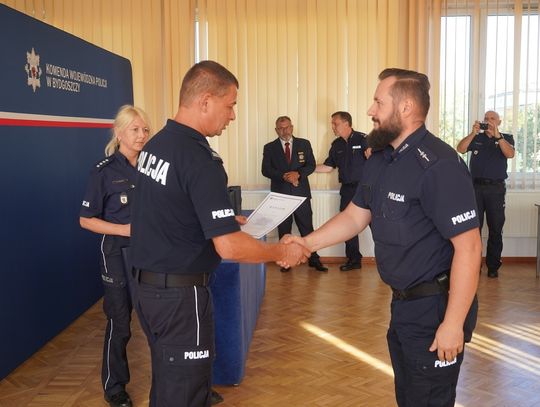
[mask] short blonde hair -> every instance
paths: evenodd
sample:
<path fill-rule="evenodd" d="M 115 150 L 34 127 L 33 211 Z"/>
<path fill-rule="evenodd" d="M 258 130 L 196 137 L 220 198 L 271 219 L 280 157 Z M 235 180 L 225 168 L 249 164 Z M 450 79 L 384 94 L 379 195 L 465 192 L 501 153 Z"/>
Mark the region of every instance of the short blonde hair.
<path fill-rule="evenodd" d="M 105 148 L 105 154 L 107 157 L 112 155 L 119 149 L 119 142 L 117 137 L 117 133 L 122 131 L 137 117 L 141 118 L 148 128 L 151 135 L 150 123 L 148 116 L 145 111 L 132 105 L 122 105 L 120 108 L 115 118 L 113 125 L 111 138 Z"/>

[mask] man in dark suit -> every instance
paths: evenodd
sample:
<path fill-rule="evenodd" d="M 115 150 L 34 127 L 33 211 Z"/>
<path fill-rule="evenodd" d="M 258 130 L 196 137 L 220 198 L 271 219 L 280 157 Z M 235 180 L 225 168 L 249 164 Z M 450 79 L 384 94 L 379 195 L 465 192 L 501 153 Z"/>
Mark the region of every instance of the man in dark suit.
<path fill-rule="evenodd" d="M 293 137 L 293 126 L 290 118 L 286 116 L 279 116 L 276 121 L 276 131 L 278 138 L 264 146 L 262 166 L 262 174 L 271 179 L 271 191 L 290 195 L 306 197 L 305 201 L 299 206 L 293 214 L 278 226 L 278 232 L 279 238 L 290 233 L 292 228 L 293 216 L 302 237 L 313 231 L 311 200 L 311 194 L 308 176 L 314 172 L 316 165 L 310 142 L 305 139 Z M 314 251 L 309 259 L 309 265 L 319 271 L 324 272 L 328 270 L 320 261 L 319 255 Z M 281 271 L 286 272 L 291 269 L 282 267 Z"/>

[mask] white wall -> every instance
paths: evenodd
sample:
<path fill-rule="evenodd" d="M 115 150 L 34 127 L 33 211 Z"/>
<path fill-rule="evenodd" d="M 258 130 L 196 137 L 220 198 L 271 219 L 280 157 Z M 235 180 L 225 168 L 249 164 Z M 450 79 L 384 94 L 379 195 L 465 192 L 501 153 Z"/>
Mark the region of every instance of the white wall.
<path fill-rule="evenodd" d="M 540 203 L 540 192 L 508 192 L 506 203 L 506 220 L 503 237 L 504 241 L 503 257 L 536 257 L 537 215 L 538 211 L 534 203 Z M 313 222 L 315 229 L 339 211 L 339 196 L 338 191 L 312 191 Z M 254 209 L 269 192 L 267 189 L 260 191 L 242 191 L 242 208 L 247 209 Z M 363 255 L 369 257 L 374 257 L 373 242 L 369 228 L 360 235 L 360 248 Z M 320 251 L 319 255 L 327 257 L 345 257 L 343 243 Z M 277 240 L 277 231 L 275 230 L 269 234 L 269 240 Z M 484 247 L 487 234 L 487 227 L 483 227 Z"/>

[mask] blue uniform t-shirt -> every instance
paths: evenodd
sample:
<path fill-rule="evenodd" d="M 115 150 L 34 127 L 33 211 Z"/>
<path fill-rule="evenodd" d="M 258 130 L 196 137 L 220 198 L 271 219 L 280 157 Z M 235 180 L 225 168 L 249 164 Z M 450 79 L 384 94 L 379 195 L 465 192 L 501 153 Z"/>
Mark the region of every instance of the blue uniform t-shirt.
<path fill-rule="evenodd" d="M 502 152 L 499 146 L 499 141 L 490 137 L 484 133 L 478 133 L 473 139 L 468 147 L 468 151 L 471 151 L 470 162 L 470 170 L 473 178 L 481 178 L 501 181 L 507 179 L 507 159 Z M 514 146 L 514 140 L 511 134 L 499 133 L 510 145 Z"/>
<path fill-rule="evenodd" d="M 474 192 L 470 175 L 466 166 L 455 150 L 433 135 L 422 125 L 395 150 L 390 147 L 372 154 L 366 162 L 362 179 L 352 203 L 369 210 L 372 216 L 371 229 L 375 245 L 375 255 L 379 272 L 384 282 L 397 289 L 405 289 L 424 282 L 433 280 L 437 275 L 450 270 L 454 249 L 449 239 L 464 232 L 479 227 Z"/>
<path fill-rule="evenodd" d="M 149 141 L 139 155 L 137 185 L 133 210 L 131 232 L 132 259 L 134 267 L 155 272 L 189 274 L 212 272 L 218 265 L 221 260 L 214 247 L 211 238 L 240 230 L 232 209 L 227 190 L 227 175 L 223 167 L 223 162 L 217 153 L 211 149 L 206 138 L 195 130 L 169 119 L 166 126 Z"/>
<path fill-rule="evenodd" d="M 352 184 L 360 181 L 364 164 L 366 160 L 364 153 L 368 146 L 367 145 L 366 135 L 364 133 L 353 131 L 347 141 L 340 137 L 337 138 L 332 142 L 327 159 L 326 159 L 323 164 L 334 168 L 338 167 L 338 178 L 340 183 L 345 184 Z"/>
<path fill-rule="evenodd" d="M 95 165 L 91 172 L 87 187 L 82 204 L 80 212 L 81 217 L 89 218 L 96 217 L 115 224 L 130 224 L 130 210 L 135 188 L 134 182 L 137 174 L 136 169 L 131 165 L 126 157 L 117 150 L 114 154 L 102 160 Z"/>

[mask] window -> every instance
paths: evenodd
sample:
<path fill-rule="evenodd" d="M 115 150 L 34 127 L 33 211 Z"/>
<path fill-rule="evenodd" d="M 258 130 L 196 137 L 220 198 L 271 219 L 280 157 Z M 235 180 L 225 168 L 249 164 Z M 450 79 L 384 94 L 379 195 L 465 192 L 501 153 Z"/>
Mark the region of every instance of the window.
<path fill-rule="evenodd" d="M 445 5 L 441 22 L 441 74 L 440 105 L 440 135 L 445 141 L 454 146 L 469 133 L 474 121 L 481 120 L 486 109 L 497 111 L 503 120 L 500 130 L 514 135 L 516 154 L 513 160 L 509 160 L 509 188 L 523 190 L 540 189 L 540 112 L 539 61 L 540 49 L 538 1 L 506 2 L 498 0 L 461 1 L 455 0 Z"/>

